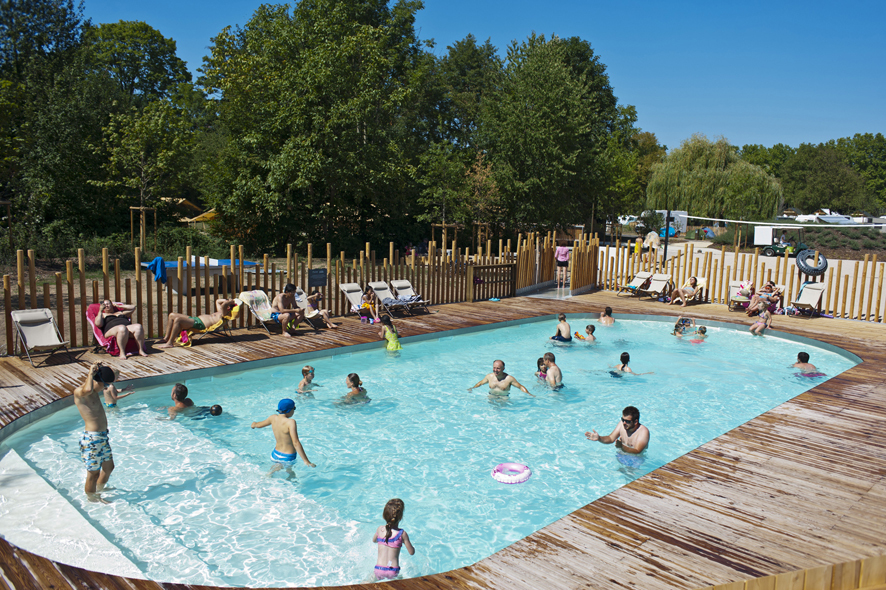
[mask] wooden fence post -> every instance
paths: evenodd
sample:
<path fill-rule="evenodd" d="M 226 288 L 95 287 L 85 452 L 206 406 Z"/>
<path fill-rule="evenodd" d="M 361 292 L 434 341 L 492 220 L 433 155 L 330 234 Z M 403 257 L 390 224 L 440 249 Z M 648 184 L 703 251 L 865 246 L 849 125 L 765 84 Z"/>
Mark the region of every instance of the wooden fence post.
<path fill-rule="evenodd" d="M 30 300 L 31 308 L 35 309 L 39 307 L 37 302 L 38 296 L 36 284 L 35 255 L 35 251 L 31 249 L 27 250 L 28 260 L 29 277 L 30 295 Z"/>
<path fill-rule="evenodd" d="M 184 290 L 186 301 L 186 308 L 187 310 L 186 315 L 191 316 L 193 315 L 191 291 L 191 277 L 193 264 L 192 263 L 192 256 L 191 245 L 186 246 L 185 265 L 185 281 Z"/>
<path fill-rule="evenodd" d="M 68 305 L 70 332 L 71 346 L 76 348 L 77 344 L 76 317 L 75 302 L 73 271 L 73 261 L 67 259 L 66 264 L 66 279 L 68 294 Z"/>
<path fill-rule="evenodd" d="M 62 278 L 60 272 L 55 272 L 56 299 L 56 311 L 59 330 L 64 341 L 65 337 L 65 323 L 64 314 L 65 310 L 64 303 L 64 292 L 62 286 Z"/>
<path fill-rule="evenodd" d="M 81 308 L 80 312 L 81 316 L 81 333 L 83 345 L 87 346 L 89 341 L 88 332 L 88 326 L 85 320 L 85 314 L 88 306 L 87 301 L 85 272 L 86 268 L 85 259 L 85 251 L 81 247 L 78 251 L 78 262 L 79 276 L 80 294 Z"/>
<path fill-rule="evenodd" d="M 15 354 L 14 347 L 13 325 L 11 314 L 12 309 L 11 298 L 11 292 L 10 275 L 3 275 L 4 299 L 4 311 L 6 326 L 6 354 L 11 356 Z"/>
<path fill-rule="evenodd" d="M 17 250 L 17 274 L 18 296 L 18 305 L 19 309 L 25 309 L 26 307 L 25 295 L 24 264 L 24 250 Z"/>
<path fill-rule="evenodd" d="M 110 279 L 109 274 L 110 272 L 108 250 L 107 248 L 102 248 L 102 260 L 103 282 L 103 295 L 104 299 L 110 299 Z"/>
<path fill-rule="evenodd" d="M 135 259 L 135 300 L 137 319 L 137 323 L 144 325 L 143 320 L 142 297 L 141 249 L 137 246 L 134 251 Z"/>

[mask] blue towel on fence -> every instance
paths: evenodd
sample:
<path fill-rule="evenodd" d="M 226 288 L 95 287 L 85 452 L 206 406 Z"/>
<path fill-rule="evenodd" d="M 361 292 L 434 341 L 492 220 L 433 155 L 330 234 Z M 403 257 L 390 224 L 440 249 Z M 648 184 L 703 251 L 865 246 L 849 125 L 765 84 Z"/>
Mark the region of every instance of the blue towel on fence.
<path fill-rule="evenodd" d="M 149 263 L 147 267 L 154 275 L 155 281 L 159 280 L 165 285 L 167 281 L 167 276 L 165 263 L 163 258 L 158 256 Z"/>

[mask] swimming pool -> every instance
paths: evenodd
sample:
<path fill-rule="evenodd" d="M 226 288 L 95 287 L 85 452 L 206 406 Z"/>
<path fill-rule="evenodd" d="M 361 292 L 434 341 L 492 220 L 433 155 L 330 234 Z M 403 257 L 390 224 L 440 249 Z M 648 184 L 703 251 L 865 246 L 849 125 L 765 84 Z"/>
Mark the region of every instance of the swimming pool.
<path fill-rule="evenodd" d="M 771 336 L 755 338 L 742 331 L 714 327 L 706 344 L 695 344 L 669 337 L 670 323 L 620 320 L 613 328 L 598 328 L 598 344 L 549 345 L 556 321 L 547 320 L 409 344 L 399 357 L 390 357 L 382 350 L 353 354 L 345 352 L 312 361 L 320 386 L 311 399 L 294 394 L 302 363 L 186 381 L 197 404 L 222 403 L 226 413 L 216 419 L 163 421 L 161 406 L 169 405 L 169 386 L 140 391 L 108 414 L 117 466 L 108 505 L 88 504 L 82 496 L 83 470 L 76 444 L 82 423 L 72 407 L 14 435 L 7 443 L 110 537 L 152 579 L 197 584 L 261 586 L 341 584 L 365 581 L 375 562 L 375 548 L 369 543 L 387 499 L 400 496 L 407 504 L 403 526 L 416 544 L 417 555 L 400 560 L 407 577 L 444 571 L 475 562 L 822 381 L 798 376 L 787 367 L 804 348 L 823 372 L 833 376 L 856 364 L 844 356 Z M 266 478 L 273 439 L 268 430 L 249 430 L 249 424 L 272 413 L 280 396 L 296 398 L 299 435 L 316 469 L 297 467 L 297 482 Z M 587 441 L 582 434 L 591 428 L 607 434 L 627 404 L 637 405 L 653 439 L 643 465 L 625 465 L 613 447 Z M 505 401 L 465 390 L 486 375 L 496 357 L 507 361 L 507 370 L 539 397 L 532 398 L 516 391 Z M 545 351 L 555 352 L 567 387 L 554 393 L 534 381 L 535 360 Z M 534 474 L 527 484 L 501 485 L 489 477 L 493 466 L 507 460 L 529 464 Z M 359 372 L 373 401 L 364 406 L 340 407 L 332 403 L 345 393 L 344 375 Z M 613 379 L 608 371 L 623 350 L 631 351 L 633 369 L 656 374 Z M 573 330 L 591 320 L 572 316 Z"/>

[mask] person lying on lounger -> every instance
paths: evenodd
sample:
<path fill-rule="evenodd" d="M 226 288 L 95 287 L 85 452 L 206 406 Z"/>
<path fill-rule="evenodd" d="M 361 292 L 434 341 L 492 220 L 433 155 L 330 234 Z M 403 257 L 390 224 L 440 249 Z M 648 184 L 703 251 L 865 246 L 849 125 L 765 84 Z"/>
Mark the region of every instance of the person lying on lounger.
<path fill-rule="evenodd" d="M 147 356 L 145 349 L 145 330 L 141 324 L 133 323 L 131 318 L 136 306 L 121 304 L 119 307 L 109 300 L 104 300 L 95 319 L 95 326 L 102 330 L 103 335 L 109 339 L 116 339 L 119 351 L 119 359 L 126 360 L 126 347 L 130 336 L 134 337 L 139 344 L 139 356 Z"/>
<path fill-rule="evenodd" d="M 176 339 L 182 331 L 190 329 L 204 330 L 230 314 L 232 308 L 236 305 L 235 300 L 231 299 L 220 299 L 216 301 L 216 312 L 197 316 L 189 316 L 179 313 L 170 313 L 167 320 L 165 334 L 162 343 L 157 345 L 157 348 L 169 348 L 173 347 Z"/>

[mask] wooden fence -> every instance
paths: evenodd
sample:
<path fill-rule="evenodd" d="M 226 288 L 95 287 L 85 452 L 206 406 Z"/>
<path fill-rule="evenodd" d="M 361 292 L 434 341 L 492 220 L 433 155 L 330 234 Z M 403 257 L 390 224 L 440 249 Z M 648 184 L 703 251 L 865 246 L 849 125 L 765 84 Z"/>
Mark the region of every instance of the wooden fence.
<path fill-rule="evenodd" d="M 34 250 L 17 252 L 17 287 L 8 274 L 3 277 L 3 300 L 7 351 L 14 351 L 15 334 L 11 319 L 12 309 L 53 308 L 63 338 L 70 341 L 72 347 L 89 346 L 94 340 L 85 316 L 89 304 L 108 299 L 136 306 L 133 321 L 144 325 L 149 338 L 160 337 L 164 334 L 166 319 L 170 312 L 198 315 L 214 311 L 215 299 L 236 297 L 243 290 L 262 289 L 273 299 L 287 283 L 297 284 L 309 292 L 308 270 L 319 268 L 327 270 L 326 284 L 316 289 L 323 295 L 323 305 L 337 315 L 349 314 L 350 307 L 339 287 L 340 283 L 355 282 L 362 286 L 371 281 L 409 280 L 417 292 L 435 304 L 479 300 L 514 296 L 516 288 L 516 254 L 510 251 L 511 243 L 501 240 L 497 255 L 490 240 L 474 254 L 467 249 L 459 250 L 455 241 L 448 250 L 432 242 L 426 256 L 406 255 L 389 244 L 387 256 L 381 257 L 368 245 L 353 257 L 347 259 L 343 250 L 334 257 L 331 244 L 326 244 L 325 252 L 319 257 L 310 243 L 302 257 L 289 245 L 285 262 L 272 262 L 267 255 L 259 257 L 255 266 L 245 264 L 243 246 L 230 246 L 230 264 L 220 265 L 220 274 L 211 274 L 209 256 L 194 256 L 190 247 L 177 259 L 178 267 L 170 270 L 180 286 L 175 293 L 171 282 L 163 283 L 152 280 L 151 273 L 142 267 L 142 255 L 139 247 L 134 250 L 135 263 L 131 269 L 123 269 L 119 259 L 110 259 L 106 248 L 102 252 L 100 278 L 87 280 L 86 254 L 80 249 L 76 260 L 67 260 L 65 273 L 58 272 L 38 290 Z M 254 323 L 249 314 L 241 314 L 236 321 L 240 328 Z"/>
<path fill-rule="evenodd" d="M 877 556 L 854 561 L 790 572 L 782 574 L 708 587 L 702 590 L 886 590 L 886 556 Z"/>
<path fill-rule="evenodd" d="M 632 242 L 599 248 L 599 258 L 596 269 L 600 277 L 596 284 L 603 290 L 616 290 L 622 285 L 627 284 L 638 271 L 662 272 L 671 275 L 675 287 L 683 286 L 692 275 L 706 280 L 705 300 L 714 303 L 727 304 L 729 282 L 734 280 L 753 281 L 758 287 L 770 279 L 785 288 L 784 302 L 788 305 L 797 298 L 804 282 L 811 281 L 825 282 L 826 287 L 821 306 L 822 313 L 838 318 L 883 322 L 886 305 L 883 295 L 883 280 L 886 273 L 886 263 L 878 262 L 877 256 L 868 254 L 860 261 L 830 263 L 826 271 L 819 277 L 809 276 L 799 270 L 794 259 L 785 254 L 781 257 L 761 257 L 758 249 L 752 254 L 739 252 L 737 247 L 730 252 L 724 246 L 719 250 L 706 249 L 696 252 L 693 243 L 685 243 L 664 264 L 660 252 L 634 254 Z"/>

